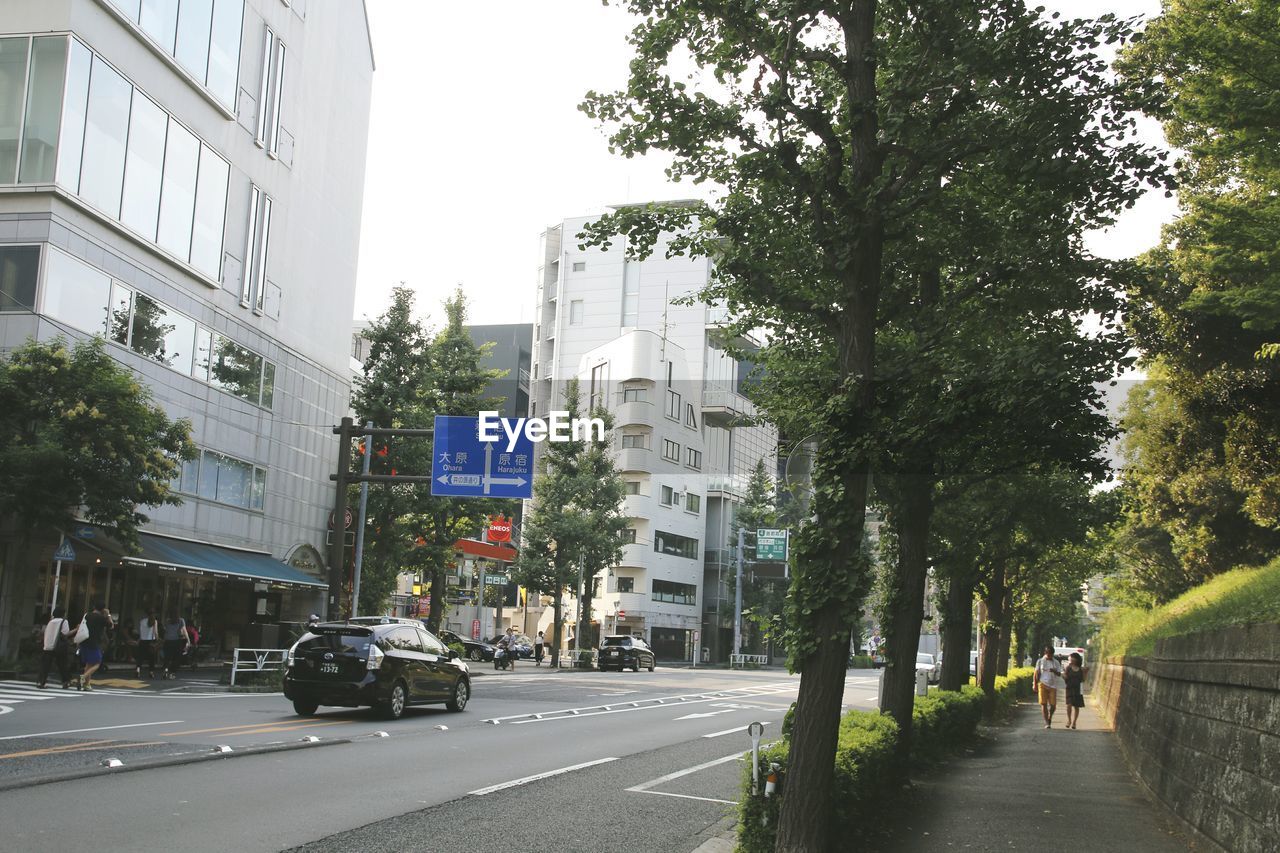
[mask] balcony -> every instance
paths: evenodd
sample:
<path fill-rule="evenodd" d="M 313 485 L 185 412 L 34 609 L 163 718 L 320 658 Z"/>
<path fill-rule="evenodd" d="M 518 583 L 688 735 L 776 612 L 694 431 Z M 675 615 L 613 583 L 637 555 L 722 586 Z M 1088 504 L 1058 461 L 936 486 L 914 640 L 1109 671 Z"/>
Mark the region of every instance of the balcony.
<path fill-rule="evenodd" d="M 704 421 L 714 426 L 729 427 L 744 425 L 756 415 L 756 407 L 747 399 L 728 387 L 708 385 L 703 390 L 701 407 Z"/>
<path fill-rule="evenodd" d="M 653 426 L 655 421 L 654 405 L 651 401 L 636 401 L 622 402 L 617 405 L 615 416 L 615 427 L 634 426 Z"/>
<path fill-rule="evenodd" d="M 646 562 L 652 552 L 652 545 L 638 542 L 624 545 L 622 551 L 622 557 L 618 565 L 624 567 L 642 569 L 646 567 Z"/>
<path fill-rule="evenodd" d="M 618 451 L 616 459 L 616 467 L 620 471 L 652 472 L 654 463 L 652 450 L 638 448 L 625 448 Z"/>
<path fill-rule="evenodd" d="M 623 500 L 622 511 L 623 515 L 629 518 L 643 519 L 648 518 L 652 510 L 652 498 L 645 495 L 626 495 Z"/>

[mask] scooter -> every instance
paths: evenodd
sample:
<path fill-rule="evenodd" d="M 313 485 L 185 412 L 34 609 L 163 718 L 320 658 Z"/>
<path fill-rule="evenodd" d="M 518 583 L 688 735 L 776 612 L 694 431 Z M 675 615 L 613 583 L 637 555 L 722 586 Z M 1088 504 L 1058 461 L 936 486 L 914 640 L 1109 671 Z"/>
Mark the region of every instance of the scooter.
<path fill-rule="evenodd" d="M 512 653 L 504 646 L 499 646 L 495 653 L 494 661 L 495 669 L 504 670 L 509 669 L 514 669 L 514 661 Z"/>

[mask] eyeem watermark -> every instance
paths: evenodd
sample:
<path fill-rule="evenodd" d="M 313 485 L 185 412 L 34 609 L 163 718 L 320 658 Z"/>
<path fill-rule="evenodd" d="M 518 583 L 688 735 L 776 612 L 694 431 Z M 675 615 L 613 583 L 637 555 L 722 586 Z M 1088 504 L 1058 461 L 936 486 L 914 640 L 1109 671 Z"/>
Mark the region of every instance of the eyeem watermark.
<path fill-rule="evenodd" d="M 566 411 L 552 411 L 549 418 L 529 418 L 509 419 L 501 418 L 498 411 L 480 411 L 478 422 L 478 433 L 480 441 L 488 443 L 500 441 L 504 433 L 507 440 L 507 452 L 513 452 L 521 434 L 534 443 L 548 440 L 552 442 L 587 441 L 605 441 L 605 424 L 602 418 L 571 418 Z"/>

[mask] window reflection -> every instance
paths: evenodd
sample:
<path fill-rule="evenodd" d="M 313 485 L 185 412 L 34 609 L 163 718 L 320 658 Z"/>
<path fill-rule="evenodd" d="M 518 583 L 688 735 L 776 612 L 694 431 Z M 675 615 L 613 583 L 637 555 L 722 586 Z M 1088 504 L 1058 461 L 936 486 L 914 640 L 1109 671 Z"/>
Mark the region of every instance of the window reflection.
<path fill-rule="evenodd" d="M 54 175 L 68 41 L 64 36 L 33 38 L 23 136 L 19 182 L 44 183 L 53 181 Z"/>
<path fill-rule="evenodd" d="M 263 358 L 221 335 L 214 335 L 214 360 L 211 366 L 210 383 L 235 395 L 257 402 L 260 396 Z"/>
<path fill-rule="evenodd" d="M 177 25 L 178 0 L 142 0 L 139 19 L 139 23 L 144 31 L 172 55 L 174 51 Z"/>
<path fill-rule="evenodd" d="M 156 238 L 168 118 L 165 112 L 143 95 L 135 92 L 130 121 L 123 195 L 120 219 L 126 225 L 153 242 Z"/>
<path fill-rule="evenodd" d="M 200 144 L 197 138 L 170 117 L 168 124 L 168 140 L 165 157 L 159 228 L 157 243 L 183 261 L 189 260 Z"/>
<path fill-rule="evenodd" d="M 193 345 L 195 336 L 195 323 L 187 317 L 171 310 L 142 294 L 136 294 L 130 345 L 133 350 L 150 359 L 188 374 L 191 370 Z"/>
<path fill-rule="evenodd" d="M 275 383 L 276 367 L 274 363 L 267 361 L 264 366 L 263 378 L 261 396 L 261 404 L 264 408 L 271 409 L 273 405 L 274 387 Z"/>
<path fill-rule="evenodd" d="M 0 39 L 0 184 L 14 183 L 16 176 L 23 102 L 23 85 L 26 78 L 29 39 L 25 37 Z"/>
<path fill-rule="evenodd" d="M 229 164 L 207 146 L 201 146 L 198 178 L 196 186 L 194 220 L 190 253 L 190 264 L 215 279 L 220 279 L 224 225 L 229 168 Z"/>
<path fill-rule="evenodd" d="M 204 382 L 208 382 L 212 351 L 212 332 L 200 326 L 197 330 L 194 363 L 191 376 Z"/>
<path fill-rule="evenodd" d="M 39 246 L 8 247 L 0 245 L 0 311 L 33 310 L 40 253 Z"/>
<path fill-rule="evenodd" d="M 84 200 L 113 218 L 119 218 L 126 142 L 128 131 L 132 85 L 95 55 L 91 74 L 79 193 Z"/>
<path fill-rule="evenodd" d="M 112 281 L 107 275 L 50 246 L 46 256 L 45 291 L 43 307 L 44 313 L 77 329 L 94 334 L 104 334 Z"/>
<path fill-rule="evenodd" d="M 133 292 L 131 289 L 117 282 L 113 282 L 108 319 L 108 338 L 122 345 L 128 345 Z"/>
<path fill-rule="evenodd" d="M 198 81 L 205 82 L 209 52 L 209 31 L 213 5 L 212 0 L 182 0 L 178 13 L 176 39 L 174 53 L 175 57 Z"/>
<path fill-rule="evenodd" d="M 109 0 L 125 18 L 136 24 L 196 80 L 201 83 L 220 101 L 229 107 L 234 107 L 240 49 L 240 38 L 244 4 L 242 0 L 115 0 Z"/>
<path fill-rule="evenodd" d="M 72 39 L 71 43 L 63 108 L 60 137 L 58 147 L 56 181 L 73 192 L 78 192 L 82 150 L 88 100 L 88 90 L 92 58 L 91 52 L 81 43 Z"/>

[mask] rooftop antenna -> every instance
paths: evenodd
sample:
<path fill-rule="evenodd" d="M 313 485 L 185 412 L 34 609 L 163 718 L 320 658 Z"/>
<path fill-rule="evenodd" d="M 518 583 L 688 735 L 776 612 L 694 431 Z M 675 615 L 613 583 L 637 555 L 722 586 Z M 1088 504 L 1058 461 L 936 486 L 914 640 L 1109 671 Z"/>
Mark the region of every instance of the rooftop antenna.
<path fill-rule="evenodd" d="M 661 349 L 660 362 L 666 362 L 666 350 L 668 327 L 669 295 L 669 278 L 664 285 L 664 305 L 661 340 Z"/>

